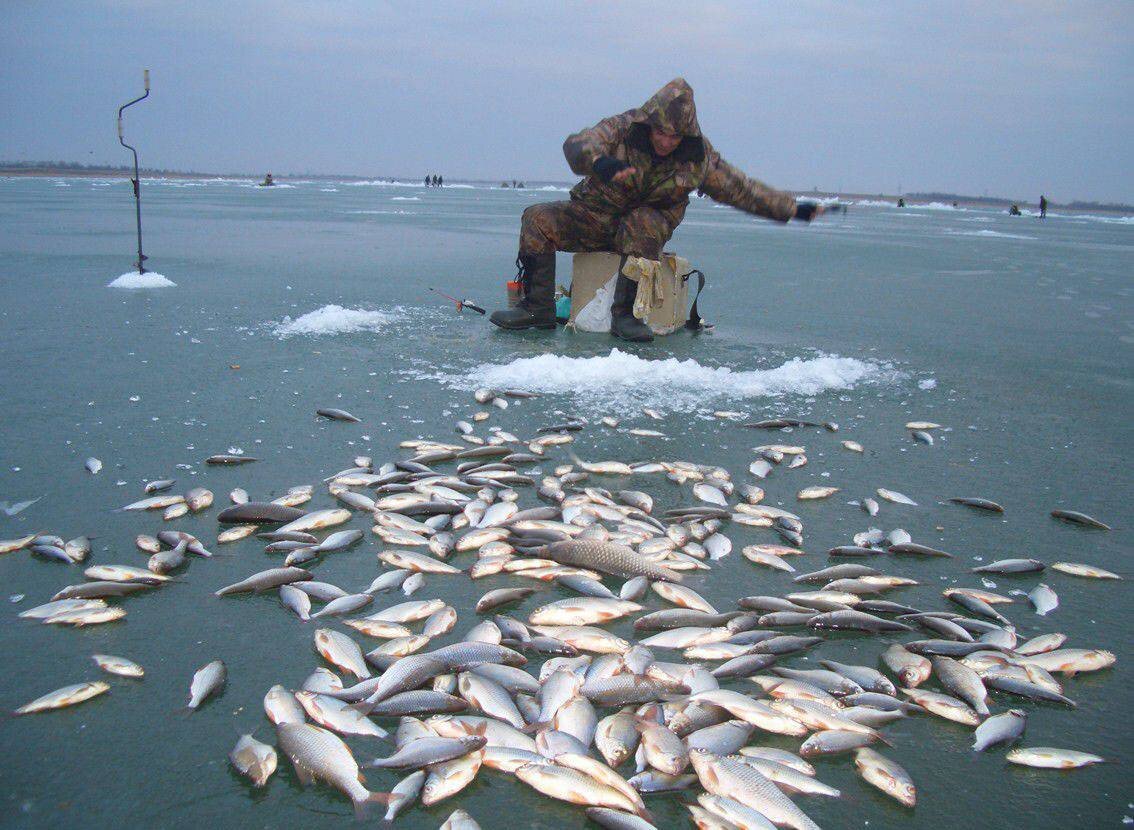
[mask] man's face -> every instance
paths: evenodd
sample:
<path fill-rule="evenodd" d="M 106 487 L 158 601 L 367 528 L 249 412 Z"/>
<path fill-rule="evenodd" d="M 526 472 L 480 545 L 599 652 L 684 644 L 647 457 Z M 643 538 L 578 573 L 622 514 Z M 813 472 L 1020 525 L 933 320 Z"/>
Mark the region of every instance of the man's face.
<path fill-rule="evenodd" d="M 672 153 L 678 146 L 683 136 L 676 134 L 662 131 L 654 127 L 651 127 L 650 134 L 650 141 L 655 153 L 659 156 L 665 157 Z"/>

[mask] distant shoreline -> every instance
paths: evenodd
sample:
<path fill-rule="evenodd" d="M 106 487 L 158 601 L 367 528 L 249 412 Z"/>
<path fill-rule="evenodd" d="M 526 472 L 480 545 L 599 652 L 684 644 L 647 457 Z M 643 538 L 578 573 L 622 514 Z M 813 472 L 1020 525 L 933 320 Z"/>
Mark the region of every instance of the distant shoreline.
<path fill-rule="evenodd" d="M 114 179 L 130 180 L 132 174 L 124 169 L 105 167 L 82 168 L 41 166 L 29 167 L 0 165 L 0 177 L 79 178 Z M 1016 200 L 999 197 L 976 197 L 943 193 L 909 193 L 902 196 L 910 207 L 935 203 L 954 204 L 967 208 L 1007 209 L 1014 204 L 1027 208 L 1038 209 L 1036 201 Z M 142 169 L 141 178 L 180 180 L 236 179 L 259 182 L 264 176 L 244 173 L 203 173 Z M 277 183 L 300 180 L 313 181 L 357 182 L 364 181 L 416 182 L 419 178 L 410 176 L 401 177 L 317 174 L 284 174 L 272 176 Z M 1089 203 L 1083 202 L 1060 203 L 1048 201 L 1049 209 L 1111 215 L 1134 215 L 1134 205 Z M 787 189 L 801 198 L 878 201 L 897 203 L 899 196 L 893 194 L 836 192 L 826 191 L 798 191 Z M 525 179 L 526 190 L 535 190 L 547 185 L 570 187 L 574 182 Z M 497 185 L 496 179 L 450 179 L 451 184 Z"/>

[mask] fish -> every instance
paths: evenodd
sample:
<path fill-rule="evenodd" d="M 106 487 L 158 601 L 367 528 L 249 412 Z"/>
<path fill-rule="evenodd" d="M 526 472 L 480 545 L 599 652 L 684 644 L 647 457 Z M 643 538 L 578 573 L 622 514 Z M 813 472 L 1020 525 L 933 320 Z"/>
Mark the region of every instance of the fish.
<path fill-rule="evenodd" d="M 52 600 L 71 599 L 95 599 L 109 597 L 119 597 L 142 591 L 149 590 L 155 586 L 151 584 L 136 582 L 127 583 L 108 581 L 95 581 L 65 587 L 52 596 Z"/>
<path fill-rule="evenodd" d="M 987 705 L 988 694 L 980 675 L 970 668 L 954 659 L 946 656 L 936 656 L 931 659 L 934 673 L 943 686 L 969 705 L 978 716 L 986 717 L 990 714 Z"/>
<path fill-rule="evenodd" d="M 220 660 L 214 660 L 197 670 L 194 675 L 190 685 L 190 698 L 186 708 L 196 710 L 206 700 L 219 692 L 226 682 L 227 672 L 224 662 Z"/>
<path fill-rule="evenodd" d="M 234 768 L 250 780 L 255 787 L 263 787 L 276 769 L 278 760 L 276 752 L 274 748 L 257 740 L 250 734 L 242 735 L 229 755 L 229 759 Z"/>
<path fill-rule="evenodd" d="M 963 702 L 949 696 L 925 690 L 903 688 L 898 690 L 927 711 L 940 717 L 959 723 L 976 727 L 980 722 L 980 716 Z"/>
<path fill-rule="evenodd" d="M 119 620 L 124 618 L 127 613 L 125 609 L 120 607 L 106 607 L 104 608 L 86 608 L 59 612 L 44 619 L 44 624 L 61 625 L 70 625 L 77 628 Z"/>
<path fill-rule="evenodd" d="M 363 766 L 377 768 L 418 768 L 451 760 L 482 749 L 488 743 L 483 734 L 474 734 L 456 738 L 446 737 L 426 737 L 415 740 L 400 748 L 392 755 L 382 758 L 374 758 Z"/>
<path fill-rule="evenodd" d="M 1112 530 L 1110 526 L 1090 516 L 1080 512 L 1061 509 L 1056 509 L 1051 511 L 1051 516 L 1057 519 L 1082 526 L 1105 530 Z"/>
<path fill-rule="evenodd" d="M 361 423 L 361 419 L 344 410 L 336 408 L 320 408 L 316 410 L 316 415 L 331 420 L 354 423 Z"/>
<path fill-rule="evenodd" d="M 573 539 L 553 543 L 540 550 L 541 555 L 560 563 L 599 571 L 621 577 L 645 576 L 651 579 L 672 582 L 682 582 L 681 575 L 667 567 L 646 560 L 629 547 L 615 543 Z"/>
<path fill-rule="evenodd" d="M 1114 664 L 1116 660 L 1114 653 L 1106 650 L 1058 649 L 1022 658 L 1021 663 L 1037 666 L 1050 672 L 1060 671 L 1069 677 L 1077 673 L 1101 670 Z"/>
<path fill-rule="evenodd" d="M 284 723 L 301 724 L 306 722 L 304 710 L 299 704 L 293 694 L 280 685 L 274 685 L 264 696 L 263 707 L 269 720 L 277 726 Z"/>
<path fill-rule="evenodd" d="M 893 503 L 913 506 L 917 506 L 917 502 L 905 495 L 899 492 L 882 488 L 877 488 L 876 492 L 878 496 Z"/>
<path fill-rule="evenodd" d="M 1078 563 L 1064 562 L 1056 562 L 1049 566 L 1053 570 L 1075 576 L 1099 579 L 1122 580 L 1123 577 L 1110 571 L 1090 565 Z"/>
<path fill-rule="evenodd" d="M 164 509 L 176 505 L 181 504 L 185 502 L 185 497 L 181 495 L 157 495 L 136 501 L 119 509 L 126 511 L 135 511 Z"/>
<path fill-rule="evenodd" d="M 16 709 L 14 714 L 21 715 L 42 712 L 72 706 L 108 692 L 110 687 L 107 683 L 100 681 L 92 681 L 66 686 L 42 696 Z"/>
<path fill-rule="evenodd" d="M 254 462 L 259 459 L 249 456 L 227 453 L 229 454 L 215 454 L 205 459 L 205 464 L 213 466 L 232 466 L 241 465 Z"/>
<path fill-rule="evenodd" d="M 280 749 L 291 761 L 301 785 L 306 786 L 317 780 L 322 780 L 340 791 L 353 802 L 357 817 L 362 818 L 368 805 L 377 804 L 389 805 L 393 797 L 390 793 L 371 792 L 366 789 L 356 761 L 345 743 L 330 731 L 308 724 L 282 723 L 277 728 Z"/>
<path fill-rule="evenodd" d="M 385 822 L 392 822 L 402 810 L 408 808 L 418 796 L 425 781 L 426 775 L 425 770 L 418 770 L 407 776 L 391 789 L 387 812 L 384 817 Z"/>
<path fill-rule="evenodd" d="M 309 620 L 311 615 L 311 603 L 309 595 L 290 584 L 279 585 L 278 593 L 281 603 L 287 608 L 292 611 L 303 621 Z"/>
<path fill-rule="evenodd" d="M 295 692 L 295 697 L 310 718 L 321 726 L 342 735 L 365 736 L 380 738 L 386 737 L 388 733 L 383 729 L 372 722 L 367 716 L 344 701 L 323 693 L 305 690 Z"/>
<path fill-rule="evenodd" d="M 819 826 L 813 821 L 767 778 L 751 766 L 727 757 L 716 757 L 702 750 L 694 750 L 689 757 L 702 787 L 710 794 L 731 798 L 764 816 L 776 825 L 799 830 L 819 830 Z"/>
<path fill-rule="evenodd" d="M 147 570 L 123 565 L 99 565 L 88 568 L 84 571 L 84 576 L 92 580 L 102 580 L 116 582 L 139 582 L 156 585 L 170 581 L 168 577 L 153 573 Z"/>
<path fill-rule="evenodd" d="M 256 573 L 245 579 L 222 588 L 214 592 L 215 597 L 225 596 L 237 593 L 258 593 L 276 588 L 282 585 L 313 579 L 311 573 L 303 569 L 294 567 L 283 567 L 270 569 Z"/>
<path fill-rule="evenodd" d="M 800 490 L 797 494 L 797 499 L 802 500 L 814 500 L 827 498 L 835 493 L 839 492 L 840 488 L 827 486 L 812 486 Z"/>
<path fill-rule="evenodd" d="M 355 612 L 369 605 L 373 600 L 373 596 L 367 593 L 360 593 L 337 598 L 328 603 L 316 613 L 311 615 L 311 619 L 333 616 L 341 616 Z"/>
<path fill-rule="evenodd" d="M 217 516 L 218 523 L 225 524 L 238 524 L 283 523 L 295 521 L 305 515 L 303 511 L 297 508 L 266 502 L 248 502 L 234 505 L 221 511 Z"/>
<path fill-rule="evenodd" d="M 987 573 L 1006 574 L 1029 573 L 1043 571 L 1046 567 L 1044 563 L 1034 559 L 1026 559 L 1017 558 L 998 560 L 988 564 L 970 569 L 974 573 Z"/>
<path fill-rule="evenodd" d="M 1022 737 L 1025 729 L 1027 718 L 1027 712 L 1019 709 L 1011 709 L 992 716 L 984 720 L 974 731 L 974 742 L 971 748 L 978 753 L 993 746 L 1001 744 L 1014 742 Z"/>
<path fill-rule="evenodd" d="M 470 814 L 463 809 L 459 808 L 450 814 L 444 823 L 440 826 L 439 830 L 481 830 L 480 826 Z"/>
<path fill-rule="evenodd" d="M 35 498 L 16 502 L 0 501 L 0 511 L 9 517 L 17 515 L 41 500 L 43 496 Z M 0 542 L 0 553 L 12 552 L 9 550 L 3 549 L 10 543 L 6 542 Z"/>
<path fill-rule="evenodd" d="M 37 536 L 37 534 L 32 534 L 15 539 L 0 541 L 0 554 L 4 554 L 14 552 L 22 549 L 29 545 Z"/>
<path fill-rule="evenodd" d="M 855 752 L 855 766 L 863 779 L 907 807 L 911 808 L 915 807 L 917 798 L 916 788 L 911 776 L 899 765 L 869 747 L 862 747 Z"/>
<path fill-rule="evenodd" d="M 667 727 L 644 717 L 640 717 L 635 720 L 635 726 L 641 736 L 641 744 L 647 763 L 652 767 L 670 775 L 680 775 L 689 764 L 689 753 L 683 741 Z"/>
<path fill-rule="evenodd" d="M 633 801 L 623 793 L 597 781 L 588 775 L 569 768 L 553 765 L 528 764 L 517 768 L 514 774 L 518 779 L 539 792 L 559 800 L 591 807 L 606 807 L 632 813 L 637 808 Z"/>
<path fill-rule="evenodd" d="M 316 651 L 328 662 L 361 679 L 369 678 L 371 673 L 359 647 L 351 638 L 340 632 L 329 629 L 319 629 L 315 631 L 314 639 Z"/>
<path fill-rule="evenodd" d="M 23 619 L 35 619 L 42 620 L 67 611 L 104 609 L 108 607 L 106 602 L 101 599 L 91 599 L 71 598 L 57 600 L 43 604 L 21 612 L 18 616 Z"/>
<path fill-rule="evenodd" d="M 1039 768 L 1060 769 L 1073 769 L 1100 763 L 1105 763 L 1105 759 L 1096 755 L 1080 751 L 1047 747 L 1030 747 L 1013 749 L 1004 757 L 1011 763 Z"/>
<path fill-rule="evenodd" d="M 555 601 L 535 609 L 529 615 L 528 622 L 534 625 L 587 625 L 612 621 L 642 609 L 640 604 L 611 598 L 581 597 Z"/>
<path fill-rule="evenodd" d="M 206 509 L 212 505 L 214 498 L 213 493 L 208 489 L 201 487 L 190 489 L 185 495 L 185 502 L 191 512 L 196 513 Z"/>
<path fill-rule="evenodd" d="M 116 656 L 100 654 L 95 654 L 91 657 L 101 669 L 111 674 L 127 677 L 140 678 L 144 676 L 144 669 L 136 663 L 126 658 Z"/>
<path fill-rule="evenodd" d="M 1057 593 L 1047 585 L 1041 583 L 1028 593 L 1028 597 L 1035 608 L 1037 616 L 1045 616 L 1059 606 L 1059 601 Z"/>
<path fill-rule="evenodd" d="M 425 783 L 422 789 L 421 798 L 423 806 L 431 806 L 459 792 L 469 785 L 478 773 L 484 758 L 484 749 L 479 749 L 454 759 L 430 765 Z"/>
<path fill-rule="evenodd" d="M 969 497 L 951 497 L 946 500 L 951 503 L 970 507 L 991 512 L 1004 513 L 1004 509 L 1000 504 L 983 498 Z"/>

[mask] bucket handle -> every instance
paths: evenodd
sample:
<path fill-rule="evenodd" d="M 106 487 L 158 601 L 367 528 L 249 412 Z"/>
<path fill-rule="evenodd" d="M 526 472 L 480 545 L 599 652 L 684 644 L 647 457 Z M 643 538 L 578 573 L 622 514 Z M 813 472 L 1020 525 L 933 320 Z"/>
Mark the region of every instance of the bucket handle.
<path fill-rule="evenodd" d="M 689 316 L 685 324 L 685 328 L 694 331 L 701 331 L 705 326 L 704 322 L 700 316 L 698 310 L 697 303 L 701 292 L 704 288 L 706 283 L 706 278 L 702 271 L 695 269 L 681 276 L 682 281 L 687 283 L 690 277 L 696 275 L 698 280 L 698 287 L 691 307 Z"/>

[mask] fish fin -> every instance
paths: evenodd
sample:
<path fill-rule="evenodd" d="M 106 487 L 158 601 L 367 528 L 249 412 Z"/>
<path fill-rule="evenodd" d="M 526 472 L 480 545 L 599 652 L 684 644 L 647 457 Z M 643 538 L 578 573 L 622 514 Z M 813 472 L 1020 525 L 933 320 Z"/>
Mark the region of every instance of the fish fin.
<path fill-rule="evenodd" d="M 301 787 L 307 787 L 313 785 L 315 780 L 314 777 L 310 772 L 300 765 L 293 762 L 293 765 L 296 775 Z"/>
<path fill-rule="evenodd" d="M 360 820 L 365 819 L 367 814 L 372 806 L 376 804 L 387 805 L 393 800 L 399 797 L 391 793 L 379 792 L 368 792 L 367 796 L 364 800 L 354 802 L 354 807 L 356 819 Z"/>
<path fill-rule="evenodd" d="M 482 723 L 473 727 L 469 732 L 470 735 L 481 737 L 485 737 L 487 727 L 487 723 Z"/>
<path fill-rule="evenodd" d="M 537 721 L 522 728 L 520 731 L 528 735 L 536 734 L 546 728 L 551 727 L 551 721 Z"/>
<path fill-rule="evenodd" d="M 359 702 L 348 704 L 348 707 L 365 716 L 369 715 L 370 713 L 377 704 L 367 699 Z"/>

